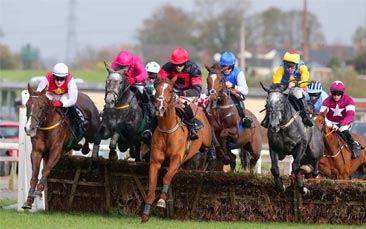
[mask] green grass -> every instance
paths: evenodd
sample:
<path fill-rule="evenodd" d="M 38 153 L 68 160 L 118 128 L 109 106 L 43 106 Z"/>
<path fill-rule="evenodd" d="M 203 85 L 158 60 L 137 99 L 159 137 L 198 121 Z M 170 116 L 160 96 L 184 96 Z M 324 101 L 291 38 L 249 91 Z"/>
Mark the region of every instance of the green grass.
<path fill-rule="evenodd" d="M 33 76 L 44 76 L 47 72 L 47 70 L 0 70 L 0 79 L 8 80 L 21 81 L 30 81 Z M 96 71 L 73 71 L 72 74 L 74 77 L 82 79 L 87 82 L 104 82 L 107 75 L 107 74 L 106 70 L 100 70 Z"/>
<path fill-rule="evenodd" d="M 44 211 L 32 213 L 26 212 L 19 212 L 14 209 L 10 210 L 3 209 L 3 206 L 17 202 L 14 200 L 5 199 L 0 201 L 1 228 L 84 228 L 128 228 L 182 228 L 207 228 L 211 229 L 218 228 L 223 229 L 227 228 L 233 229 L 237 228 L 256 229 L 267 229 L 279 228 L 283 229 L 290 228 L 308 228 L 309 226 L 312 228 L 326 228 L 324 229 L 344 228 L 345 226 L 339 225 L 316 225 L 302 224 L 280 223 L 267 223 L 233 222 L 195 221 L 184 221 L 165 219 L 156 217 L 152 217 L 148 223 L 144 224 L 140 224 L 140 217 L 136 216 L 106 215 L 100 215 L 83 213 L 67 212 L 48 212 Z M 360 228 L 356 226 L 347 226 L 349 228 Z"/>

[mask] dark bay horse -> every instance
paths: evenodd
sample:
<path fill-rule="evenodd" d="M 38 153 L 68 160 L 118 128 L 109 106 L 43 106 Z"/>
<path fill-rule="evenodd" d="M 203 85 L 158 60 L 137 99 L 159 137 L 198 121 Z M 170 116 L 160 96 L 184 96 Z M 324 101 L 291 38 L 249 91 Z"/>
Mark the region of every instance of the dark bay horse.
<path fill-rule="evenodd" d="M 283 88 L 279 85 L 273 85 L 268 89 L 261 84 L 262 88 L 268 93 L 266 100 L 266 107 L 269 120 L 269 124 L 267 133 L 269 144 L 271 163 L 271 170 L 276 186 L 279 191 L 284 191 L 285 187 L 280 176 L 278 164 L 278 160 L 283 160 L 286 155 L 293 155 L 292 171 L 295 175 L 298 186 L 302 194 L 306 194 L 310 191 L 304 186 L 302 176 L 302 165 L 311 165 L 312 168 L 311 177 L 316 177 L 318 174 L 318 162 L 323 155 L 324 149 L 324 144 L 319 130 L 315 125 L 312 127 L 306 127 L 298 113 L 290 103 L 289 96 L 283 92 L 288 88 L 286 87 Z"/>
<path fill-rule="evenodd" d="M 158 174 L 164 162 L 169 164 L 168 169 L 163 178 L 163 187 L 157 203 L 157 207 L 165 208 L 168 190 L 171 183 L 172 179 L 182 164 L 190 159 L 199 152 L 202 147 L 206 149 L 210 147 L 212 140 L 212 129 L 208 122 L 202 109 L 199 108 L 186 97 L 177 97 L 174 93 L 173 86 L 177 78 L 177 76 L 171 80 L 161 81 L 157 87 L 155 96 L 156 102 L 155 107 L 158 120 L 158 125 L 153 134 L 151 146 L 151 150 L 149 172 L 149 188 L 144 209 L 142 216 L 142 222 L 147 222 L 150 216 L 151 206 L 155 200 Z M 203 127 L 198 130 L 199 139 L 194 140 L 190 140 L 188 128 L 177 114 L 175 109 L 182 109 L 184 102 L 188 102 L 196 118 L 202 122 Z"/>
<path fill-rule="evenodd" d="M 31 209 L 35 197 L 41 197 L 44 187 L 46 179 L 52 169 L 56 165 L 63 154 L 73 149 L 79 150 L 80 146 L 72 133 L 73 131 L 71 119 L 66 114 L 63 109 L 55 108 L 50 100 L 46 95 L 47 88 L 40 92 L 35 91 L 28 85 L 29 99 L 26 104 L 27 112 L 27 120 L 25 128 L 26 134 L 31 137 L 32 149 L 31 155 L 32 169 L 32 176 L 30 182 L 30 187 L 27 200 L 21 208 Z M 96 134 L 99 128 L 100 122 L 99 112 L 92 100 L 85 94 L 79 92 L 76 105 L 82 112 L 86 120 L 88 120 L 88 126 L 85 133 L 85 142 L 82 148 L 82 153 L 87 155 L 90 150 L 89 143 L 94 143 L 92 156 L 94 161 L 98 157 L 94 152 L 99 150 L 100 137 Z M 41 180 L 38 180 L 40 165 L 42 158 L 44 161 Z"/>
<path fill-rule="evenodd" d="M 140 155 L 135 155 L 140 153 L 141 141 L 144 141 L 140 134 L 145 130 L 146 122 L 146 117 L 144 117 L 143 112 L 135 93 L 131 89 L 126 76 L 124 74 L 127 68 L 115 71 L 110 66 L 105 63 L 106 70 L 109 72 L 106 80 L 105 103 L 104 110 L 103 110 L 101 127 L 99 132 L 102 139 L 112 138 L 111 139 L 109 147 L 110 148 L 109 159 L 117 159 L 116 150 L 117 144 L 119 150 L 123 152 L 130 148 L 130 155 L 137 160 L 140 160 Z M 149 145 L 151 143 L 144 142 Z"/>
<path fill-rule="evenodd" d="M 205 66 L 208 71 L 207 83 L 207 87 L 209 94 L 209 103 L 206 109 L 206 116 L 214 130 L 216 136 L 225 152 L 226 156 L 228 156 L 230 160 L 231 169 L 234 170 L 236 157 L 232 154 L 231 149 L 240 149 L 240 156 L 243 168 L 247 169 L 248 164 L 251 173 L 254 173 L 256 164 L 260 156 L 262 148 L 262 138 L 260 125 L 258 120 L 252 112 L 248 109 L 246 109 L 246 116 L 251 118 L 253 122 L 251 128 L 244 128 L 240 125 L 240 119 L 238 111 L 234 103 L 227 92 L 227 88 L 225 84 L 225 79 L 222 73 L 221 67 L 218 64 L 211 67 Z"/>
<path fill-rule="evenodd" d="M 325 114 L 319 113 L 314 115 L 314 121 L 320 130 L 322 134 L 325 146 L 324 156 L 319 162 L 319 170 L 321 174 L 329 178 L 336 179 L 351 179 L 353 174 L 361 167 L 362 173 L 366 175 L 366 153 L 365 149 L 361 150 L 359 157 L 352 159 L 351 156 L 352 155 L 346 143 L 342 137 L 335 131 L 330 127 L 326 125 L 325 120 Z M 363 138 L 357 134 L 353 133 L 354 139 L 360 143 L 364 148 L 365 146 L 365 142 Z"/>

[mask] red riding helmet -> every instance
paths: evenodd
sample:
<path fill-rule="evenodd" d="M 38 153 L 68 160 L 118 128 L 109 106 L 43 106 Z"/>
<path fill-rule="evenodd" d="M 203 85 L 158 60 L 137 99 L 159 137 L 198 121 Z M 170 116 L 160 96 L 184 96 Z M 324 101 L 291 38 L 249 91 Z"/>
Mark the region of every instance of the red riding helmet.
<path fill-rule="evenodd" d="M 189 56 L 188 51 L 183 48 L 177 48 L 173 50 L 171 57 L 171 62 L 174 64 L 182 64 L 188 61 Z"/>
<path fill-rule="evenodd" d="M 345 90 L 345 86 L 343 82 L 341 81 L 335 81 L 331 83 L 330 90 L 331 92 L 334 91 L 344 92 Z"/>
<path fill-rule="evenodd" d="M 121 51 L 118 55 L 114 62 L 116 64 L 122 66 L 130 66 L 132 64 L 133 58 L 132 54 L 128 51 Z M 116 65 L 115 67 L 117 67 Z"/>

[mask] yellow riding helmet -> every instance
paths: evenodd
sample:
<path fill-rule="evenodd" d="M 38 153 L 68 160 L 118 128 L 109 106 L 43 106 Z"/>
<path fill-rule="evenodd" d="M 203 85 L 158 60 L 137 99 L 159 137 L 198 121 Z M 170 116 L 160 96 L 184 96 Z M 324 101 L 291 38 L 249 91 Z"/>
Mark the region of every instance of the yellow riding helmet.
<path fill-rule="evenodd" d="M 298 64 L 300 60 L 300 54 L 298 53 L 294 50 L 288 50 L 290 51 L 286 52 L 283 58 L 283 61 L 286 62 L 290 62 Z"/>

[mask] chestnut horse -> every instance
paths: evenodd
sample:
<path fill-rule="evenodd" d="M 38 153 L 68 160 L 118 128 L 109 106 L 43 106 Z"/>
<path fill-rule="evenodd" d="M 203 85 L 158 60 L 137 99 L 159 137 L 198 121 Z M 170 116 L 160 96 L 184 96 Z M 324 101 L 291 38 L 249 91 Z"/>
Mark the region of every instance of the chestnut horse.
<path fill-rule="evenodd" d="M 262 148 L 262 141 L 261 128 L 258 120 L 252 112 L 247 108 L 245 112 L 247 117 L 251 118 L 253 122 L 251 128 L 243 128 L 240 124 L 240 119 L 238 111 L 234 103 L 228 94 L 224 76 L 223 76 L 221 67 L 217 64 L 216 64 L 211 67 L 205 66 L 208 71 L 207 84 L 209 95 L 209 102 L 206 111 L 206 116 L 214 131 L 216 136 L 225 152 L 225 156 L 228 157 L 231 168 L 233 171 L 235 169 L 236 157 L 232 154 L 231 149 L 239 149 L 240 157 L 243 169 L 247 169 L 248 164 L 251 173 L 254 173 L 256 164 L 260 156 Z M 229 93 L 236 93 L 233 88 Z"/>
<path fill-rule="evenodd" d="M 158 121 L 158 125 L 154 132 L 152 137 L 150 161 L 149 172 L 149 187 L 142 218 L 143 223 L 148 221 L 150 216 L 151 206 L 155 200 L 158 174 L 164 162 L 169 163 L 167 171 L 163 178 L 163 187 L 158 201 L 157 206 L 162 208 L 166 208 L 166 202 L 168 189 L 174 176 L 183 163 L 190 159 L 201 150 L 210 148 L 212 140 L 212 129 L 205 116 L 203 110 L 199 108 L 186 97 L 177 97 L 174 93 L 173 86 L 178 77 L 175 77 L 171 80 L 161 81 L 156 88 L 155 101 L 155 108 Z M 189 132 L 181 117 L 176 114 L 176 109 L 182 109 L 184 102 L 188 102 L 195 116 L 204 126 L 198 130 L 199 139 L 193 140 L 189 140 Z"/>
<path fill-rule="evenodd" d="M 324 156 L 319 162 L 319 170 L 321 174 L 329 178 L 336 179 L 351 179 L 352 175 L 361 167 L 362 168 L 361 173 L 366 174 L 366 154 L 365 149 L 361 150 L 359 157 L 352 159 L 351 156 L 352 154 L 349 149 L 343 138 L 335 131 L 330 127 L 326 125 L 325 120 L 325 114 L 319 113 L 314 115 L 314 121 L 320 130 L 323 136 L 325 147 Z M 354 139 L 360 143 L 365 148 L 365 142 L 363 138 L 357 134 L 353 133 Z"/>
<path fill-rule="evenodd" d="M 27 120 L 25 128 L 26 134 L 31 137 L 32 149 L 31 155 L 32 169 L 32 176 L 30 182 L 30 187 L 27 200 L 22 207 L 24 209 L 31 209 L 35 197 L 41 197 L 44 187 L 46 179 L 50 172 L 58 162 L 62 155 L 73 149 L 80 150 L 81 145 L 78 144 L 73 133 L 72 119 L 67 116 L 67 110 L 56 108 L 53 106 L 51 100 L 46 96 L 47 88 L 40 92 L 34 91 L 28 83 L 29 99 L 26 104 L 27 112 Z M 100 122 L 99 112 L 92 100 L 85 94 L 79 92 L 76 105 L 83 113 L 86 120 L 88 120 L 88 126 L 84 135 L 85 139 L 85 143 L 82 147 L 82 154 L 88 154 L 89 150 L 89 143 L 94 143 L 92 159 L 96 160 L 100 142 L 99 136 L 95 134 L 99 128 Z M 41 180 L 38 180 L 40 165 L 42 158 L 44 161 Z"/>

